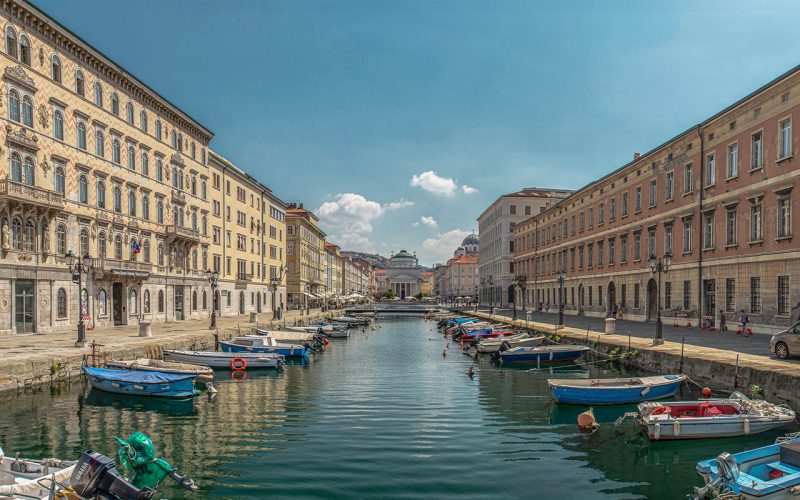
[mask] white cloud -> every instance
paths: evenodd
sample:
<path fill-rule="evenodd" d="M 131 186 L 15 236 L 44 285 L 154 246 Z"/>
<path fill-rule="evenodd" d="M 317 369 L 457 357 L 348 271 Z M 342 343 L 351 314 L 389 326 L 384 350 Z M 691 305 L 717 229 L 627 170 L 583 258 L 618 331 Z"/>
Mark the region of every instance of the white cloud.
<path fill-rule="evenodd" d="M 479 189 L 474 188 L 465 184 L 461 186 L 463 192 L 468 195 L 471 194 L 477 193 Z"/>
<path fill-rule="evenodd" d="M 323 203 L 316 212 L 329 234 L 327 240 L 339 245 L 346 250 L 355 250 L 371 252 L 375 252 L 375 246 L 368 236 L 373 230 L 373 222 L 388 211 L 399 210 L 413 205 L 413 202 L 403 199 L 383 205 L 377 201 L 369 200 L 360 194 L 352 193 L 340 193 L 335 196 L 334 200 Z"/>
<path fill-rule="evenodd" d="M 413 223 L 412 226 L 417 227 L 421 225 L 424 225 L 431 228 L 437 228 L 438 224 L 435 218 L 431 216 L 421 216 L 419 220 Z"/>
<path fill-rule="evenodd" d="M 459 229 L 454 229 L 444 233 L 440 233 L 435 237 L 425 239 L 422 244 L 422 248 L 424 251 L 424 257 L 427 262 L 444 262 L 453 256 L 453 253 L 467 235 L 471 234 L 470 231 Z"/>
<path fill-rule="evenodd" d="M 417 175 L 413 175 L 411 180 L 410 185 L 414 187 L 419 187 L 426 191 L 440 196 L 453 197 L 457 189 L 457 183 L 451 178 L 446 178 L 439 176 L 434 170 L 430 170 Z"/>

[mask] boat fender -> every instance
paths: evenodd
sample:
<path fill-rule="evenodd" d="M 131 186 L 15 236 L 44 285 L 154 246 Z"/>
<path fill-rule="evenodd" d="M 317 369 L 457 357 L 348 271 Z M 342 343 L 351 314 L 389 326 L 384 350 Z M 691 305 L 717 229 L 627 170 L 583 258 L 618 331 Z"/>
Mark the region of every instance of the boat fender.
<path fill-rule="evenodd" d="M 656 408 L 650 412 L 650 415 L 661 415 L 670 412 L 671 408 L 667 405 L 663 405 Z"/>
<path fill-rule="evenodd" d="M 660 438 L 661 425 L 658 423 L 656 423 L 654 427 L 654 440 L 659 440 Z"/>
<path fill-rule="evenodd" d="M 745 418 L 744 421 L 744 433 L 745 435 L 749 435 L 750 433 L 750 423 L 749 418 Z"/>
<path fill-rule="evenodd" d="M 238 371 L 245 371 L 247 367 L 247 363 L 246 363 L 245 359 L 241 358 L 242 357 L 232 358 L 229 364 L 231 370 L 235 372 Z"/>
<path fill-rule="evenodd" d="M 549 360 L 551 361 L 553 360 L 554 352 L 552 351 L 550 351 L 549 356 Z"/>
<path fill-rule="evenodd" d="M 673 432 L 674 436 L 680 436 L 680 421 L 677 419 L 675 419 L 673 425 Z"/>
<path fill-rule="evenodd" d="M 640 395 L 643 396 L 647 395 L 650 392 L 651 388 L 650 386 L 647 386 L 645 389 L 640 392 Z"/>

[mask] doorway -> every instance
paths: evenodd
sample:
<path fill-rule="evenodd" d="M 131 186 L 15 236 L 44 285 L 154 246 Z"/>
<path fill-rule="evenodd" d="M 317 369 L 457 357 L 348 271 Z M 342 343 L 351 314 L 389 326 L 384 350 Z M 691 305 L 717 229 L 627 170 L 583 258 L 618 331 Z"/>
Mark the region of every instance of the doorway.
<path fill-rule="evenodd" d="M 35 299 L 35 288 L 33 280 L 16 280 L 14 293 L 15 301 L 15 319 L 16 333 L 20 334 L 35 333 L 34 311 Z"/>
<path fill-rule="evenodd" d="M 647 287 L 647 321 L 655 320 L 657 315 L 658 301 L 657 295 L 658 293 L 658 287 L 656 283 L 655 279 L 651 278 L 648 282 Z"/>
<path fill-rule="evenodd" d="M 616 291 L 614 282 L 613 281 L 609 283 L 607 290 L 608 297 L 607 304 L 607 316 L 611 317 L 616 306 Z"/>
<path fill-rule="evenodd" d="M 710 279 L 708 280 L 704 280 L 703 284 L 704 296 L 704 315 L 715 317 L 715 279 Z"/>
<path fill-rule="evenodd" d="M 124 305 L 122 289 L 122 283 L 118 282 L 112 283 L 112 303 L 113 323 L 115 327 L 123 324 L 123 309 Z"/>
<path fill-rule="evenodd" d="M 239 295 L 239 314 L 244 316 L 245 312 L 245 294 L 242 290 Z"/>
<path fill-rule="evenodd" d="M 178 320 L 184 320 L 184 287 L 181 285 L 176 285 L 174 288 L 174 297 L 175 305 L 174 303 L 175 319 Z"/>

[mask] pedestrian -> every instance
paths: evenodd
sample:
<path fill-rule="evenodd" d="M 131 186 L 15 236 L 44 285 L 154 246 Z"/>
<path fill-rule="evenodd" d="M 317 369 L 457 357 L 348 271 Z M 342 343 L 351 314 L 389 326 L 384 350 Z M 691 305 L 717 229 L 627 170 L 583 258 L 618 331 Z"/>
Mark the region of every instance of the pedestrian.
<path fill-rule="evenodd" d="M 723 309 L 718 312 L 720 313 L 719 326 L 718 335 L 720 335 L 723 331 L 727 331 L 728 330 L 726 324 L 726 319 Z"/>
<path fill-rule="evenodd" d="M 745 336 L 752 336 L 752 331 L 749 327 L 749 318 L 747 314 L 743 308 L 740 312 L 739 323 L 739 329 L 737 332 L 738 335 L 744 332 Z"/>
<path fill-rule="evenodd" d="M 624 306 L 621 302 L 619 305 L 618 314 L 619 314 L 618 318 L 619 320 L 623 320 L 624 310 Z"/>
<path fill-rule="evenodd" d="M 618 313 L 618 304 L 616 303 L 615 302 L 612 306 L 612 317 L 615 318 L 617 317 Z"/>

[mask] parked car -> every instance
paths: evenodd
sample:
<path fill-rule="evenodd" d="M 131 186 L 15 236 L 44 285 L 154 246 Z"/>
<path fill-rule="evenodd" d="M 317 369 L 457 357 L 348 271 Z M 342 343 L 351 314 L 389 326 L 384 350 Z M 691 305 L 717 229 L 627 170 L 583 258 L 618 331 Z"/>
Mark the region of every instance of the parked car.
<path fill-rule="evenodd" d="M 780 359 L 785 359 L 793 355 L 800 355 L 800 320 L 785 330 L 772 336 L 770 343 L 770 350 Z"/>

